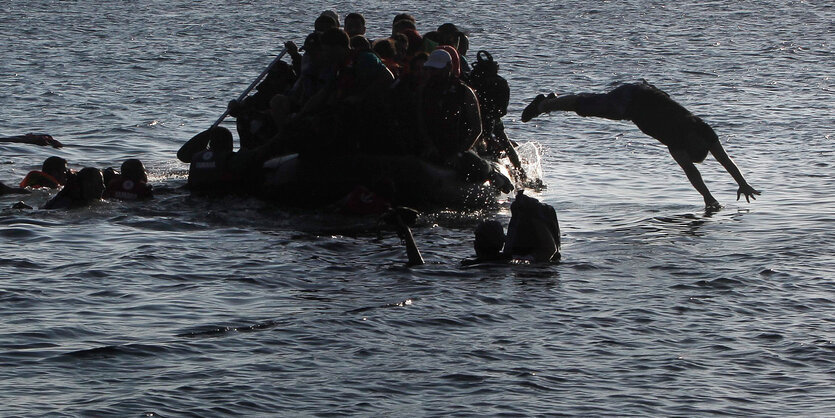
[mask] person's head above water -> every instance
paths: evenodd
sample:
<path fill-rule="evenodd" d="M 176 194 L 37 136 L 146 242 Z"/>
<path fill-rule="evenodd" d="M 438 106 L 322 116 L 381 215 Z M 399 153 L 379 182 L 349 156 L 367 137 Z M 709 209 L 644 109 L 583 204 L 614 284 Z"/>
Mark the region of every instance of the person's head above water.
<path fill-rule="evenodd" d="M 67 166 L 67 162 L 64 158 L 53 156 L 46 159 L 43 164 L 41 171 L 51 176 L 57 180 L 59 184 L 65 184 L 67 180 L 67 175 L 69 171 Z"/>
<path fill-rule="evenodd" d="M 147 183 L 147 173 L 145 168 L 143 164 L 140 160 L 136 159 L 127 159 L 121 166 L 121 174 L 123 178 L 129 180 L 140 183 Z"/>
<path fill-rule="evenodd" d="M 210 133 L 211 137 L 209 143 L 209 149 L 214 152 L 233 152 L 233 139 L 232 134 L 227 128 L 217 127 Z"/>
<path fill-rule="evenodd" d="M 503 227 L 500 222 L 493 220 L 479 222 L 475 232 L 474 249 L 478 258 L 486 259 L 499 257 L 505 242 L 505 236 Z"/>
<path fill-rule="evenodd" d="M 86 167 L 77 173 L 77 177 L 80 194 L 80 198 L 84 201 L 89 201 L 101 199 L 105 187 L 102 173 L 98 168 L 90 167 Z"/>

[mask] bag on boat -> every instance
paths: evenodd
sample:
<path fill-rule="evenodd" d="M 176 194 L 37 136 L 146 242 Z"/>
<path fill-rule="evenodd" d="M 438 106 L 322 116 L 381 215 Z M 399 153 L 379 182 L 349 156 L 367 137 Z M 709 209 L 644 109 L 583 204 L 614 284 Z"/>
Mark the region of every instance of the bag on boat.
<path fill-rule="evenodd" d="M 510 95 L 508 82 L 502 77 L 498 73 L 499 66 L 490 53 L 484 50 L 477 52 L 477 62 L 473 64 L 473 68 L 468 78 L 468 83 L 476 92 L 480 104 L 483 117 L 499 119 L 506 114 Z"/>

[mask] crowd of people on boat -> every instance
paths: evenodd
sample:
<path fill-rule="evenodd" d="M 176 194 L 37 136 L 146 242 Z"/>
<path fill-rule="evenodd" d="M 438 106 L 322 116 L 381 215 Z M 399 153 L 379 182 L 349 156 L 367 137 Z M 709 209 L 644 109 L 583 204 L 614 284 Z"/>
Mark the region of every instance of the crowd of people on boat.
<path fill-rule="evenodd" d="M 229 112 L 235 119 L 240 148 L 233 152 L 231 132 L 222 127 L 214 127 L 195 136 L 178 151 L 178 159 L 190 164 L 189 186 L 192 190 L 213 193 L 242 190 L 241 183 L 257 189 L 262 164 L 273 157 L 297 154 L 301 159 L 356 155 L 409 156 L 455 170 L 469 182 L 491 184 L 505 192 L 513 190 L 512 182 L 491 163 L 507 155 L 516 167 L 516 174 L 522 175 L 522 168 L 511 142 L 505 134 L 501 118 L 507 111 L 509 92 L 507 81 L 498 74 L 498 65 L 487 51 L 480 51 L 472 66 L 466 58 L 469 46 L 469 38 L 452 23 L 442 24 L 435 30 L 421 34 L 417 29 L 415 18 L 407 13 L 394 16 L 390 36 L 371 41 L 366 35 L 366 20 L 360 13 L 348 13 L 342 26 L 336 12 L 325 11 L 314 21 L 313 29 L 300 48 L 292 41 L 284 44 L 292 62 L 277 61 L 250 97 L 229 103 Z"/>

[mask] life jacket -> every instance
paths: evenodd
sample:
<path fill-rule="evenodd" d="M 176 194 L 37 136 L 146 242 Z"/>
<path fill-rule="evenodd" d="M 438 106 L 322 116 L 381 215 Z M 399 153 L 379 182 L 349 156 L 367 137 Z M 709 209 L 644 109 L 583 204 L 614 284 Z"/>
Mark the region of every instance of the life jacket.
<path fill-rule="evenodd" d="M 391 208 L 391 204 L 389 200 L 370 190 L 362 186 L 358 186 L 350 192 L 344 201 L 342 208 L 342 212 L 359 215 L 366 215 L 381 214 Z"/>
<path fill-rule="evenodd" d="M 153 197 L 152 192 L 152 187 L 145 182 L 135 182 L 131 180 L 121 178 L 121 176 L 117 176 L 117 178 L 113 179 L 107 186 L 104 193 L 104 197 L 109 198 L 114 198 L 122 200 L 133 200 L 148 199 Z"/>
<path fill-rule="evenodd" d="M 448 83 L 442 84 L 430 84 L 425 87 L 422 106 L 427 133 L 443 157 L 451 156 L 466 150 L 463 139 L 467 131 L 475 127 L 468 127 L 469 122 L 464 114 L 466 99 L 465 95 L 467 86 L 457 79 L 450 79 Z"/>
<path fill-rule="evenodd" d="M 18 187 L 24 187 L 39 188 L 43 187 L 52 188 L 58 188 L 61 184 L 53 176 L 41 171 L 30 171 L 20 183 Z"/>
<path fill-rule="evenodd" d="M 238 176 L 234 175 L 226 166 L 226 160 L 231 156 L 227 153 L 217 153 L 211 150 L 205 150 L 197 153 L 192 157 L 189 170 L 188 184 L 189 190 L 212 193 L 227 193 L 235 190 L 239 183 Z"/>
<path fill-rule="evenodd" d="M 385 59 L 380 59 L 383 63 L 392 73 L 395 77 L 399 77 L 400 73 L 403 68 L 403 66 L 393 59 L 389 58 Z"/>
<path fill-rule="evenodd" d="M 498 74 L 499 65 L 493 59 L 492 55 L 488 51 L 480 50 L 477 55 L 477 62 L 473 64 L 473 68 L 467 79 L 468 85 L 474 89 L 478 98 L 480 106 L 482 119 L 486 122 L 498 119 L 507 114 L 507 109 L 509 102 L 510 94 L 508 82 Z"/>

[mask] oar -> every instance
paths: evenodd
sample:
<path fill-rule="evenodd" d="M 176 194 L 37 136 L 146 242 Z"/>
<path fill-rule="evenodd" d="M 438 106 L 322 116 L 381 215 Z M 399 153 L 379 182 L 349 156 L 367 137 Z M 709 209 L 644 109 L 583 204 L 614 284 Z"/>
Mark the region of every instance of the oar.
<path fill-rule="evenodd" d="M 237 99 L 239 102 L 244 100 L 251 90 L 256 87 L 259 82 L 265 77 L 275 64 L 277 64 L 280 60 L 287 52 L 287 48 L 284 48 L 280 53 L 269 65 L 249 86 Z M 229 114 L 229 107 L 225 111 L 211 127 L 210 130 L 216 128 Z"/>

